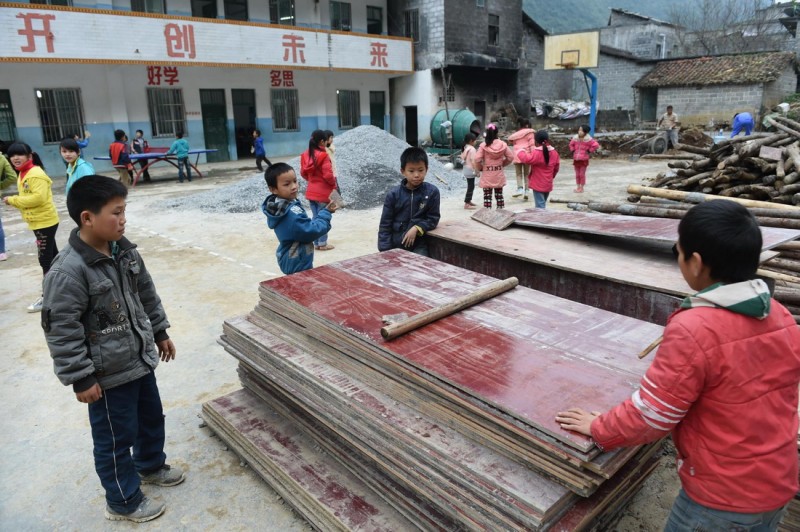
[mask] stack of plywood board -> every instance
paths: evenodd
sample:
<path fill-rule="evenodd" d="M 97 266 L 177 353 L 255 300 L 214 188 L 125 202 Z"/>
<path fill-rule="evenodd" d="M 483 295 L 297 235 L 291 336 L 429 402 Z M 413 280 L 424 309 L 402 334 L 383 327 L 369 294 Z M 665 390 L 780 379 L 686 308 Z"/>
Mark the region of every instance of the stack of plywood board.
<path fill-rule="evenodd" d="M 555 412 L 573 406 L 606 411 L 632 394 L 648 364 L 635 356 L 662 334 L 662 327 L 520 287 L 388 342 L 381 337 L 382 317 L 402 313 L 413 315 L 472 292 L 496 279 L 399 250 L 336 263 L 262 283 L 259 304 L 248 316 L 225 321 L 221 345 L 240 362 L 239 373 L 245 389 L 203 405 L 205 421 L 317 529 L 421 530 L 586 530 L 609 522 L 659 462 L 658 444 L 601 454 L 589 438 L 562 430 L 554 420 Z"/>

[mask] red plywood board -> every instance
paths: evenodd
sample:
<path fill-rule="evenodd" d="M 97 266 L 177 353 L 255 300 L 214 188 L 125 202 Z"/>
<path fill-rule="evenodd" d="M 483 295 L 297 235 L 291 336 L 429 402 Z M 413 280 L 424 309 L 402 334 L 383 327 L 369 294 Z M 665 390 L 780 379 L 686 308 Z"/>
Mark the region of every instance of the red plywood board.
<path fill-rule="evenodd" d="M 381 316 L 401 312 L 415 314 L 490 282 L 491 278 L 399 250 L 395 250 L 326 266 L 261 283 L 264 287 L 296 302 L 322 317 L 380 346 L 420 369 L 583 451 L 589 450 L 593 444 L 585 437 L 562 430 L 554 421 L 555 412 L 571 406 L 581 406 L 593 410 L 607 410 L 629 396 L 649 363 L 637 360 L 635 355 L 661 334 L 661 327 L 593 308 L 521 287 L 455 315 L 446 318 L 387 343 L 380 336 Z"/>
<path fill-rule="evenodd" d="M 587 212 L 562 211 L 542 209 L 529 209 L 516 214 L 515 225 L 545 229 L 583 233 L 613 237 L 628 238 L 671 243 L 677 240 L 679 220 L 675 219 L 625 216 Z M 766 227 L 762 227 L 763 249 L 769 249 L 782 243 L 800 238 L 800 230 Z"/>

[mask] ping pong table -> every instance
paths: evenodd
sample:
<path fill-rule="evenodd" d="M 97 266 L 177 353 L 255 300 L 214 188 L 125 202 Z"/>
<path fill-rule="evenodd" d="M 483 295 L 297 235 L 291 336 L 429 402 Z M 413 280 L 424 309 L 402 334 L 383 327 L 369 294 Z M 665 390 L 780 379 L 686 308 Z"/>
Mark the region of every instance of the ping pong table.
<path fill-rule="evenodd" d="M 133 165 L 135 173 L 132 186 L 135 186 L 139 179 L 145 171 L 155 164 L 162 162 L 166 162 L 178 169 L 177 158 L 175 154 L 167 155 L 168 148 L 164 147 L 149 147 L 147 152 L 139 154 L 135 153 L 128 154 L 132 163 L 143 160 L 150 161 L 144 166 Z M 201 178 L 204 177 L 197 167 L 200 155 L 210 153 L 217 152 L 217 149 L 195 149 L 188 152 L 189 156 L 196 155 L 194 164 L 189 161 L 190 168 Z M 93 160 L 111 160 L 111 156 L 95 156 Z"/>

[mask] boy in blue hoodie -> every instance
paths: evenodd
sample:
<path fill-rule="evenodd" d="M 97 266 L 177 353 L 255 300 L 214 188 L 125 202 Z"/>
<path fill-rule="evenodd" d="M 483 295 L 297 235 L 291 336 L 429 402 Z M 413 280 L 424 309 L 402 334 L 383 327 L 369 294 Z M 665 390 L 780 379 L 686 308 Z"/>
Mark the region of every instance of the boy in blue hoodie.
<path fill-rule="evenodd" d="M 291 274 L 313 268 L 314 241 L 329 232 L 331 228 L 331 216 L 337 207 L 333 201 L 320 211 L 314 219 L 309 218 L 297 197 L 299 188 L 295 172 L 291 166 L 285 163 L 276 163 L 267 168 L 264 177 L 270 192 L 262 205 L 262 211 L 267 218 L 269 228 L 274 230 L 280 243 L 276 252 L 279 267 L 284 274 Z"/>
<path fill-rule="evenodd" d="M 175 154 L 177 158 L 177 163 L 179 174 L 179 182 L 182 183 L 184 178 L 184 168 L 189 182 L 192 182 L 191 169 L 188 161 L 188 157 L 190 149 L 188 141 L 183 138 L 184 134 L 183 131 L 176 131 L 176 139 L 172 144 L 166 154 L 167 155 Z"/>
<path fill-rule="evenodd" d="M 266 156 L 265 148 L 263 144 L 264 140 L 259 129 L 253 130 L 253 150 L 256 160 L 256 164 L 259 172 L 265 171 L 262 167 L 262 162 L 265 162 L 268 168 L 272 164 Z"/>

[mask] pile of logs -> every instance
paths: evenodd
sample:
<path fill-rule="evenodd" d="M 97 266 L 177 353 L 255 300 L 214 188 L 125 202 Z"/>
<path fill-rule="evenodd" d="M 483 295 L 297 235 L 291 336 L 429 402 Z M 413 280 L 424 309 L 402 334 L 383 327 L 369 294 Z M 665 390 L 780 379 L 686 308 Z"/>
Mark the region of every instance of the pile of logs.
<path fill-rule="evenodd" d="M 703 148 L 681 144 L 675 147 L 692 154 L 691 159 L 675 160 L 667 164 L 672 170 L 659 174 L 652 186 L 657 187 L 758 200 L 791 205 L 800 205 L 800 123 L 784 117 L 769 120 L 779 133 L 758 133 L 724 140 L 708 148 Z"/>

